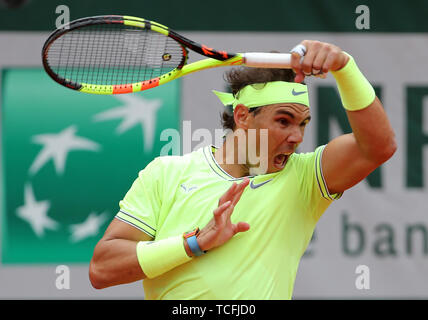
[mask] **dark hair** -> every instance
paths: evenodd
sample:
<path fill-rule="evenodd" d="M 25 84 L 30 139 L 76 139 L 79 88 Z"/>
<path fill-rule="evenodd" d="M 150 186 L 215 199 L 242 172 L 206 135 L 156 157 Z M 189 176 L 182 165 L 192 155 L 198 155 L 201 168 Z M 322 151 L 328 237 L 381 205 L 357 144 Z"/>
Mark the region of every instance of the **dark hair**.
<path fill-rule="evenodd" d="M 239 67 L 238 68 L 234 68 L 225 73 L 224 79 L 228 84 L 233 94 L 236 95 L 245 86 L 257 83 L 263 83 L 275 81 L 281 81 L 294 82 L 295 72 L 291 69 L 281 69 L 261 68 Z M 224 129 L 229 129 L 234 130 L 236 125 L 234 119 L 232 106 L 228 106 L 223 112 L 221 116 L 221 122 Z M 254 112 L 254 116 L 260 112 L 260 107 L 250 108 L 250 112 Z"/>

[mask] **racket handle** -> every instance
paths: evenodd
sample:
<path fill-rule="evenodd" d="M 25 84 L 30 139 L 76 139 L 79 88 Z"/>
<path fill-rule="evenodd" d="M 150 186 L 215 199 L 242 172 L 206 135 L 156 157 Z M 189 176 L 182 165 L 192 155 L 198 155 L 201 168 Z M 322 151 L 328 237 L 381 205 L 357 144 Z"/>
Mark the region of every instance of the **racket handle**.
<path fill-rule="evenodd" d="M 253 52 L 243 53 L 244 61 L 244 65 L 249 67 L 266 68 L 276 68 L 291 69 L 291 54 L 287 53 L 271 53 Z"/>

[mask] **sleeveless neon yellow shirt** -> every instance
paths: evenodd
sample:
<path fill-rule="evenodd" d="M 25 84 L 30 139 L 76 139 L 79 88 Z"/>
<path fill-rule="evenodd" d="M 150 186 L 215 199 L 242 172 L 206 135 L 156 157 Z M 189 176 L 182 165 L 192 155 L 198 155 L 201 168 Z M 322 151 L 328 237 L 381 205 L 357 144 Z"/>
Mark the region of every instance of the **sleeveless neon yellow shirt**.
<path fill-rule="evenodd" d="M 226 243 L 156 278 L 142 280 L 146 299 L 202 299 L 206 300 L 291 299 L 299 262 L 312 236 L 316 223 L 333 200 L 340 198 L 341 194 L 329 195 L 320 164 L 324 146 L 320 146 L 312 153 L 291 154 L 283 170 L 275 173 L 250 177 L 250 183 L 246 188 L 232 215 L 232 223 L 243 221 L 250 224 L 250 230 L 236 235 Z M 128 192 L 120 203 L 120 210 L 116 218 L 137 228 L 157 240 L 179 235 L 196 227 L 203 228 L 211 218 L 220 198 L 234 182 L 241 182 L 243 178 L 235 178 L 224 172 L 212 155 L 215 150 L 214 146 L 208 146 L 183 156 L 166 156 L 156 158 L 141 171 Z"/>

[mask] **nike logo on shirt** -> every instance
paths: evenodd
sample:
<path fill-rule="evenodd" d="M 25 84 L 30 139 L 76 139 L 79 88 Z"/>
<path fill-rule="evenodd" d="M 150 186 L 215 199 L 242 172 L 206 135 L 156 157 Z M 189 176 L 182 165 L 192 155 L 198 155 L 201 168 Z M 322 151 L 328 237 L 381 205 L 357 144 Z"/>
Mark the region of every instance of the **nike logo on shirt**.
<path fill-rule="evenodd" d="M 270 179 L 265 181 L 258 184 L 255 184 L 253 179 L 252 182 L 251 180 L 250 186 L 252 189 L 256 189 L 271 181 L 272 179 L 272 178 Z"/>

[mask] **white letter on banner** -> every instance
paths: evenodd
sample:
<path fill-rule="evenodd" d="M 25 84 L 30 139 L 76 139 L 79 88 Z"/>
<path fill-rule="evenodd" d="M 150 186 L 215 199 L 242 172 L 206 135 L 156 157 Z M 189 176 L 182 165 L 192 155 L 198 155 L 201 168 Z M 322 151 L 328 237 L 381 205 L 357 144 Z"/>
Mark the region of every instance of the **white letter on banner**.
<path fill-rule="evenodd" d="M 69 29 L 69 25 L 68 24 L 70 20 L 70 11 L 68 6 L 64 5 L 60 5 L 56 7 L 55 13 L 60 14 L 57 18 L 55 24 L 56 28 L 59 29 L 63 28 L 68 29 Z"/>
<path fill-rule="evenodd" d="M 361 274 L 356 278 L 355 285 L 358 290 L 366 289 L 365 290 L 371 289 L 370 288 L 370 274 L 369 267 L 365 265 L 358 265 L 355 271 L 356 274 Z"/>
<path fill-rule="evenodd" d="M 364 5 L 360 5 L 358 6 L 357 7 L 355 13 L 360 14 L 357 18 L 355 22 L 356 28 L 359 30 L 366 29 L 370 29 L 370 11 L 368 6 Z"/>
<path fill-rule="evenodd" d="M 59 275 L 56 279 L 55 285 L 58 290 L 62 290 L 66 289 L 66 290 L 70 289 L 70 270 L 68 266 L 62 265 L 60 265 L 56 267 L 56 274 L 60 274 Z"/>

